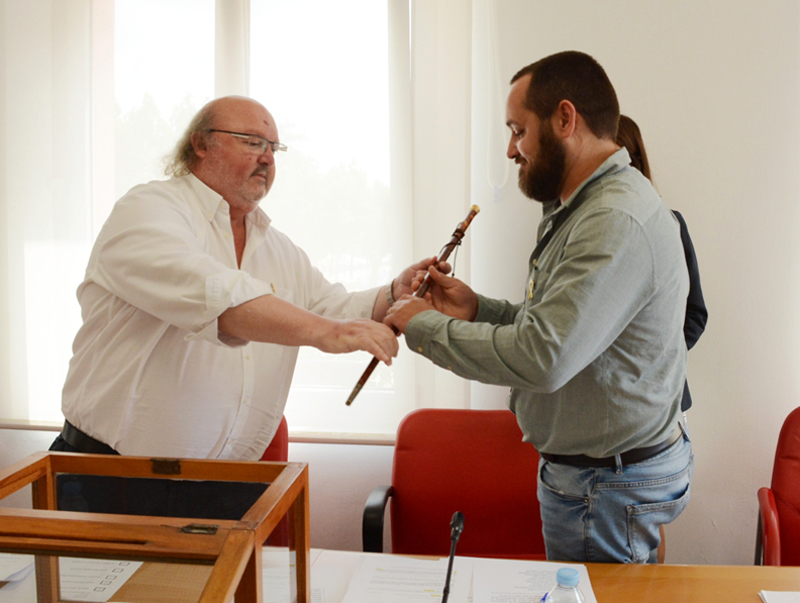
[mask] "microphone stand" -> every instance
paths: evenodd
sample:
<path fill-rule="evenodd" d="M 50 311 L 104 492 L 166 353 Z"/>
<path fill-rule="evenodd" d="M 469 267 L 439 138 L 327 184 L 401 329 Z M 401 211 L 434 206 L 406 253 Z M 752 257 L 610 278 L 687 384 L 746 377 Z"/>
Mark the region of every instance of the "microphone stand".
<path fill-rule="evenodd" d="M 463 222 L 459 223 L 451 237 L 450 241 L 443 247 L 437 257 L 437 264 L 447 259 L 455 248 L 460 245 L 466 230 L 475 216 L 481 209 L 476 205 L 472 205 L 469 213 Z M 370 363 L 363 373 L 347 400 L 346 405 L 350 405 L 366 383 L 372 373 L 380 361 L 374 356 Z M 414 297 L 423 297 L 427 291 L 430 285 L 430 275 L 428 272 L 425 276 L 420 286 L 413 294 Z M 392 327 L 396 335 L 400 335 L 396 328 Z"/>
<path fill-rule="evenodd" d="M 459 510 L 454 514 L 450 524 L 451 530 L 451 547 L 448 564 L 445 583 L 443 591 L 442 603 L 447 603 L 449 595 L 451 577 L 457 543 L 464 528 L 464 516 Z"/>

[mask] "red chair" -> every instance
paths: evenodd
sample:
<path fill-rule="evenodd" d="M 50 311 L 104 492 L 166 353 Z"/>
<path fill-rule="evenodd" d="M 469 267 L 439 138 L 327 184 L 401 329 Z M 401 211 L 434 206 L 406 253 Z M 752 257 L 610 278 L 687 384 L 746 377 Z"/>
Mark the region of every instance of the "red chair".
<path fill-rule="evenodd" d="M 779 436 L 773 469 L 771 488 L 762 488 L 758 490 L 759 511 L 755 561 L 755 565 L 783 565 L 800 566 L 800 406 L 789 414 L 784 423 Z"/>
<path fill-rule="evenodd" d="M 260 460 L 264 461 L 281 462 L 287 462 L 288 458 L 288 424 L 284 415 L 278 429 L 271 442 L 263 454 Z"/>
<path fill-rule="evenodd" d="M 505 410 L 421 409 L 409 413 L 398 427 L 393 466 L 392 485 L 375 488 L 367 500 L 363 519 L 363 546 L 365 551 L 382 552 L 384 515 L 387 502 L 391 498 L 391 533 L 392 553 L 447 556 L 450 549 L 450 522 L 454 512 L 461 511 L 465 515 L 464 531 L 458 543 L 458 555 L 528 559 L 546 559 L 537 494 L 538 454 L 532 445 L 524 442 L 514 414 Z"/>
<path fill-rule="evenodd" d="M 278 429 L 272 440 L 263 454 L 260 460 L 272 462 L 287 462 L 288 458 L 288 424 L 284 415 Z M 272 533 L 268 538 L 265 544 L 271 546 L 288 546 L 289 532 L 288 519 L 284 518 L 275 528 Z"/>

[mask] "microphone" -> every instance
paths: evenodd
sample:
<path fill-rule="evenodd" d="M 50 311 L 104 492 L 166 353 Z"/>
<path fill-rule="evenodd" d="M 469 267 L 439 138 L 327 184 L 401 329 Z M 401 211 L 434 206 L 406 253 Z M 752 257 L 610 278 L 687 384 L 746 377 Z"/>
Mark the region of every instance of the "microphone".
<path fill-rule="evenodd" d="M 451 540 L 453 544 L 457 543 L 464 528 L 464 514 L 457 510 L 454 514 L 450 524 L 451 530 Z"/>
<path fill-rule="evenodd" d="M 458 541 L 464 528 L 464 515 L 460 511 L 456 511 L 453 516 L 450 524 L 451 530 L 451 548 L 449 557 L 445 583 L 443 591 L 442 603 L 447 603 L 449 595 L 452 570 L 455 555 L 456 547 Z"/>

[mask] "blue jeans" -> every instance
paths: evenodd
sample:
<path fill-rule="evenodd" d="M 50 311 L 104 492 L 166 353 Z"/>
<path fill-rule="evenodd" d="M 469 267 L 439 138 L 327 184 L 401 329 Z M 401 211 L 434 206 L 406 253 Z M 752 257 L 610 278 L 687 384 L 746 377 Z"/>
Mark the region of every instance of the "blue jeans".
<path fill-rule="evenodd" d="M 684 430 L 684 435 L 666 450 L 642 462 L 615 468 L 579 467 L 540 460 L 538 490 L 547 560 L 588 562 L 655 563 L 660 537 L 658 526 L 672 522 L 688 504 L 693 466 L 693 455 L 690 441 Z"/>

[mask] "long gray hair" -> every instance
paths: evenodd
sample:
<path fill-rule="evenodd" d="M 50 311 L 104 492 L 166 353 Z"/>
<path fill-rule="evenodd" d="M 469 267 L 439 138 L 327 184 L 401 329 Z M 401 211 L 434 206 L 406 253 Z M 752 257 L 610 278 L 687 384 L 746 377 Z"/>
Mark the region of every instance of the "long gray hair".
<path fill-rule="evenodd" d="M 189 174 L 192 168 L 198 159 L 192 141 L 192 136 L 196 133 L 203 137 L 207 136 L 208 130 L 212 128 L 216 115 L 215 108 L 215 101 L 211 101 L 197 112 L 171 154 L 166 157 L 165 175 L 169 176 L 178 177 Z"/>

